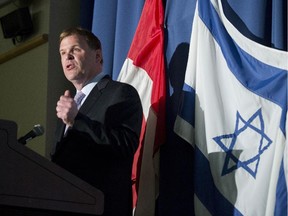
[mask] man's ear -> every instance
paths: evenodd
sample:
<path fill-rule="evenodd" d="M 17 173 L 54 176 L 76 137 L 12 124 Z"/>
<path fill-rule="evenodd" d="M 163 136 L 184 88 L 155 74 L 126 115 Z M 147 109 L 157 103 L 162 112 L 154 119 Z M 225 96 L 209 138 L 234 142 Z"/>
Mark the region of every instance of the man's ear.
<path fill-rule="evenodd" d="M 102 64 L 103 62 L 102 51 L 99 49 L 97 49 L 96 52 L 96 60 L 97 64 L 98 62 Z"/>

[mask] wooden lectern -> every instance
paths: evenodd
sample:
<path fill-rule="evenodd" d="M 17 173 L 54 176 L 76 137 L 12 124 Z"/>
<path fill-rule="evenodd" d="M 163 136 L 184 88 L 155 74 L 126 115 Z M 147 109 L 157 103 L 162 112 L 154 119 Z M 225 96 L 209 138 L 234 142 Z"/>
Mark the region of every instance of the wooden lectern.
<path fill-rule="evenodd" d="M 17 126 L 15 122 L 4 120 L 0 120 L 0 216 L 28 216 L 32 215 L 39 216 L 67 216 L 90 215 L 102 215 L 104 207 L 104 196 L 102 192 L 84 181 L 65 170 L 23 145 L 17 142 Z"/>

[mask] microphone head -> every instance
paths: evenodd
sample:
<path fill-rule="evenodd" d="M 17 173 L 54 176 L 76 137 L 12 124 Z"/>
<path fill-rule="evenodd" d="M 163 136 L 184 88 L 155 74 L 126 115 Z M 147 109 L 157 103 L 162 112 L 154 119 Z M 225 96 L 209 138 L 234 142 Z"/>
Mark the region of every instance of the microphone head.
<path fill-rule="evenodd" d="M 38 124 L 34 126 L 33 130 L 35 134 L 35 136 L 39 136 L 44 134 L 44 127 L 39 124 Z"/>

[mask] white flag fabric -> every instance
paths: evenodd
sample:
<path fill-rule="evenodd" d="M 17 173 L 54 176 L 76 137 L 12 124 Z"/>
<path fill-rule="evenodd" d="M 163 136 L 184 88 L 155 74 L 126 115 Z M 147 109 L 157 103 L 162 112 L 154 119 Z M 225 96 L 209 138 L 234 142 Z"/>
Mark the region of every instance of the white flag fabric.
<path fill-rule="evenodd" d="M 202 0 L 198 1 L 193 22 L 188 61 L 185 78 L 183 103 L 174 127 L 176 133 L 195 147 L 195 215 L 201 216 L 216 215 L 227 216 L 235 215 L 256 216 L 287 215 L 287 151 L 287 81 L 288 53 L 263 46 L 252 41 L 242 35 L 228 20 L 223 12 L 221 0 Z"/>

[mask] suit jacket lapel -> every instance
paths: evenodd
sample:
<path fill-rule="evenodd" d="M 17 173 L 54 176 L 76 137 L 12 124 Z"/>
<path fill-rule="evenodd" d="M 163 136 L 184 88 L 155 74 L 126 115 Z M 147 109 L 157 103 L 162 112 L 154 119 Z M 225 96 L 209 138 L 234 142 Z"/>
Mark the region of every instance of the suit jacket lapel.
<path fill-rule="evenodd" d="M 102 89 L 103 89 L 107 86 L 108 82 L 112 79 L 107 75 L 100 80 L 92 90 L 83 104 L 80 108 L 81 112 L 83 113 L 87 113 L 101 94 Z M 64 135 L 64 131 L 66 127 L 66 125 L 59 119 L 56 126 L 56 132 L 55 136 L 56 140 L 56 146 L 53 146 L 52 148 L 51 155 L 53 155 L 61 145 L 61 139 L 62 139 Z"/>
<path fill-rule="evenodd" d="M 101 94 L 102 89 L 104 89 L 107 85 L 110 80 L 110 77 L 107 75 L 100 80 L 92 90 L 85 101 L 84 102 L 82 106 L 81 106 L 79 111 L 81 111 L 83 113 L 88 113 L 88 112 L 92 106 Z"/>
<path fill-rule="evenodd" d="M 92 90 L 83 104 L 80 108 L 81 112 L 84 113 L 88 113 L 88 112 L 92 106 L 101 94 L 101 90 L 105 88 L 107 85 L 110 79 L 111 78 L 107 75 L 103 77 Z M 59 119 L 56 126 L 56 132 L 55 137 L 57 142 L 60 142 L 64 134 L 64 133 L 66 126 L 62 121 L 62 120 Z"/>

